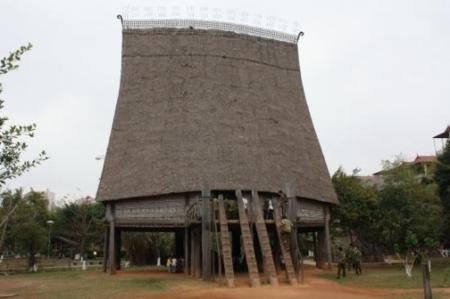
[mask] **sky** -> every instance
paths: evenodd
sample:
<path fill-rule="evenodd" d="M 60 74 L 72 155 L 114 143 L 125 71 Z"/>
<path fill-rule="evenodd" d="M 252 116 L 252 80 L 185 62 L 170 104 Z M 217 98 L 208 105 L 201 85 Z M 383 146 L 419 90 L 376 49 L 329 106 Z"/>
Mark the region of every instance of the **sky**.
<path fill-rule="evenodd" d="M 37 136 L 28 142 L 30 146 L 24 157 L 30 159 L 45 149 L 51 158 L 21 177 L 8 182 L 6 188 L 24 187 L 39 190 L 51 189 L 59 197 L 75 198 L 88 195 L 95 196 L 103 162 L 94 158 L 105 155 L 119 88 L 121 49 L 121 26 L 115 15 L 120 13 L 135 18 L 152 18 L 185 17 L 237 22 L 291 32 L 301 30 L 305 32 L 299 43 L 301 71 L 308 104 L 330 173 L 341 166 L 348 172 L 360 167 L 362 174 L 370 174 L 380 169 L 382 160 L 393 159 L 400 154 L 407 159 L 412 159 L 418 154 L 435 154 L 432 136 L 442 131 L 450 122 L 450 1 L 382 0 L 252 1 L 248 0 L 206 1 L 202 0 L 190 1 L 133 1 L 97 0 L 59 1 L 42 0 L 38 1 L 0 0 L 0 58 L 5 56 L 12 50 L 31 41 L 34 47 L 23 59 L 19 69 L 0 78 L 4 86 L 5 107 L 1 113 L 8 116 L 11 124 L 37 123 Z"/>

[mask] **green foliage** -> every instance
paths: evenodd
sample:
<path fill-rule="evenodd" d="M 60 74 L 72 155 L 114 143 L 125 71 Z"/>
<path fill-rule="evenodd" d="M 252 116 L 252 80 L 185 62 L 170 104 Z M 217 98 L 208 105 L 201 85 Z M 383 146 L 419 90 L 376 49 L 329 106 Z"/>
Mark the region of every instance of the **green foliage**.
<path fill-rule="evenodd" d="M 35 159 L 27 161 L 21 161 L 21 155 L 26 150 L 27 146 L 26 142 L 22 140 L 25 137 L 34 137 L 36 126 L 35 124 L 27 125 L 12 125 L 8 127 L 5 127 L 8 118 L 4 116 L 0 116 L 0 186 L 5 184 L 7 180 L 19 176 L 25 172 L 38 165 L 43 161 L 48 159 L 46 152 L 42 151 Z M 20 61 L 23 54 L 31 49 L 32 45 L 28 44 L 11 53 L 0 61 L 0 75 L 4 75 L 13 70 L 17 69 L 19 65 L 18 62 Z M 3 109 L 4 100 L 0 98 L 0 109 Z M 0 85 L 0 94 L 2 93 L 3 89 L 1 82 Z"/>
<path fill-rule="evenodd" d="M 365 186 L 356 175 L 347 175 L 340 167 L 333 176 L 332 179 L 339 201 L 340 205 L 332 208 L 332 223 L 338 224 L 333 228 L 342 229 L 344 234 L 350 236 L 352 240 L 357 239 L 361 242 L 368 245 L 374 243 L 379 239 L 378 224 L 381 216 L 379 212 L 377 194 L 377 190 L 373 187 Z"/>
<path fill-rule="evenodd" d="M 380 211 L 383 215 L 379 224 L 382 237 L 385 246 L 389 249 L 389 244 L 399 244 L 401 252 L 405 252 L 410 249 L 432 249 L 427 246 L 433 244 L 440 239 L 442 232 L 442 207 L 439 201 L 435 184 L 423 184 L 409 167 L 399 167 L 400 162 L 391 163 L 391 168 L 384 174 L 384 185 L 379 191 L 379 205 Z"/>
<path fill-rule="evenodd" d="M 75 202 L 67 203 L 62 207 L 57 209 L 54 214 L 55 226 L 54 231 L 55 235 L 63 236 L 76 242 L 79 243 L 78 252 L 83 255 L 87 249 L 102 248 L 104 237 L 104 221 L 105 209 L 103 204 L 94 201 L 88 197 L 79 200 Z"/>
<path fill-rule="evenodd" d="M 437 163 L 434 175 L 434 179 L 438 187 L 438 192 L 443 205 L 445 209 L 447 215 L 450 215 L 450 140 L 446 145 L 441 154 L 437 158 Z M 445 233 L 444 235 L 445 237 L 444 242 L 446 242 L 448 247 L 450 244 L 450 217 L 445 217 L 444 229 Z"/>
<path fill-rule="evenodd" d="M 6 192 L 5 197 L 12 195 L 13 200 L 18 200 L 18 207 L 11 224 L 10 237 L 14 245 L 14 251 L 23 254 L 28 254 L 29 258 L 29 264 L 31 267 L 34 263 L 34 256 L 35 254 L 45 250 L 45 246 L 47 239 L 47 227 L 46 222 L 48 219 L 47 202 L 42 193 L 38 192 L 32 191 L 25 195 L 22 195 L 22 190 L 18 189 L 15 193 Z"/>
<path fill-rule="evenodd" d="M 436 248 L 442 234 L 442 206 L 437 195 L 437 189 L 435 184 L 421 182 L 414 170 L 405 166 L 401 159 L 393 162 L 384 162 L 385 168 L 383 172 L 383 185 L 377 188 L 364 183 L 355 174 L 347 175 L 341 168 L 334 174 L 332 179 L 340 204 L 332 209 L 332 220 L 338 230 L 340 229 L 353 240 L 357 239 L 363 246 L 367 250 L 379 249 L 383 252 L 394 253 L 404 253 L 412 249 L 421 251 Z"/>

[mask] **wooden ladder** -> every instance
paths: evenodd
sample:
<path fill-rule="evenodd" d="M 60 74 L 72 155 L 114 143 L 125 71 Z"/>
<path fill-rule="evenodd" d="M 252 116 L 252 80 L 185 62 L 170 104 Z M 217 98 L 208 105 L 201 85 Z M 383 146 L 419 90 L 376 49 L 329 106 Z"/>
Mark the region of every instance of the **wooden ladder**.
<path fill-rule="evenodd" d="M 218 200 L 219 219 L 220 227 L 220 239 L 224 268 L 226 283 L 229 288 L 234 288 L 234 277 L 233 266 L 230 237 L 228 227 L 228 221 L 226 215 L 223 197 L 222 195 L 219 195 Z"/>
<path fill-rule="evenodd" d="M 266 224 L 264 219 L 263 212 L 258 193 L 256 191 L 252 191 L 252 205 L 254 209 L 254 213 L 256 220 L 255 222 L 257 234 L 263 257 L 264 265 L 264 271 L 266 275 L 269 279 L 270 284 L 276 286 L 278 285 L 277 271 L 276 271 L 271 247 Z"/>
<path fill-rule="evenodd" d="M 260 279 L 256 259 L 254 250 L 253 237 L 249 224 L 243 201 L 242 194 L 240 190 L 236 190 L 236 194 L 238 205 L 239 219 L 244 249 L 245 255 L 251 287 L 255 287 L 260 286 Z"/>
<path fill-rule="evenodd" d="M 289 282 L 292 286 L 297 284 L 297 280 L 296 275 L 293 264 L 291 255 L 290 248 L 285 248 L 281 235 L 282 234 L 281 227 L 281 210 L 280 206 L 278 202 L 275 202 L 274 209 L 274 217 L 277 234 L 279 242 L 281 249 L 282 256 L 284 261 L 287 278 Z"/>

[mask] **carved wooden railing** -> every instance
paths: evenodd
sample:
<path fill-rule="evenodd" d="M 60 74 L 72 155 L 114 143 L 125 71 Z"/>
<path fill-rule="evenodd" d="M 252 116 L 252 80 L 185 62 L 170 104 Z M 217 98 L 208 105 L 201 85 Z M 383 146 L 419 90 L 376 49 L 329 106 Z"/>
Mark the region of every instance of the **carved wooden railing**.
<path fill-rule="evenodd" d="M 202 215 L 202 200 L 203 199 L 200 198 L 196 199 L 187 206 L 186 211 L 186 221 L 188 225 L 194 222 L 198 222 L 201 221 Z"/>

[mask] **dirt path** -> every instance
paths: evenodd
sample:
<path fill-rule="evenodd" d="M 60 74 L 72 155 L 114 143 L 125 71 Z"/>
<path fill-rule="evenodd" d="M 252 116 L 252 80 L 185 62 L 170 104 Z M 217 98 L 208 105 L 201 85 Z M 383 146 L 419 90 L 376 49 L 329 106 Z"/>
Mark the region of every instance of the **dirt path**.
<path fill-rule="evenodd" d="M 230 289 L 212 284 L 208 284 L 206 288 L 204 283 L 178 284 L 167 292 L 149 295 L 150 294 L 134 294 L 128 298 L 139 299 L 143 298 L 172 299 L 237 299 L 241 298 L 246 299 L 312 299 L 355 299 L 378 298 L 396 298 L 403 295 L 420 296 L 423 292 L 419 289 L 381 289 L 361 288 L 350 286 L 344 286 L 332 281 L 318 277 L 318 271 L 308 271 L 305 283 L 297 286 L 291 286 L 286 283 L 281 283 L 279 287 L 272 287 L 268 284 L 258 288 L 250 288 L 248 285 L 248 279 L 244 276 L 239 277 L 236 281 L 236 288 Z M 439 289 L 440 298 L 450 298 L 450 289 Z"/>
<path fill-rule="evenodd" d="M 236 288 L 229 289 L 216 283 L 209 283 L 180 274 L 170 274 L 160 271 L 138 271 L 120 272 L 113 277 L 97 272 L 78 273 L 76 277 L 60 278 L 54 275 L 50 277 L 42 276 L 29 276 L 25 275 L 11 276 L 7 279 L 0 278 L 0 294 L 15 293 L 19 295 L 13 298 L 93 298 L 168 299 L 268 299 L 358 299 L 388 298 L 392 299 L 421 298 L 422 291 L 418 289 L 386 289 L 362 288 L 351 286 L 345 286 L 330 280 L 319 278 L 320 270 L 307 270 L 305 283 L 295 286 L 291 286 L 284 282 L 284 277 L 280 277 L 280 287 L 274 287 L 266 284 L 258 288 L 249 288 L 247 275 L 239 276 L 236 280 Z M 160 291 L 143 288 L 141 283 L 152 279 L 167 282 L 168 288 Z M 445 289 L 433 289 L 434 294 L 439 293 L 439 299 L 450 299 L 450 288 Z M 137 282 L 124 289 L 116 284 L 122 281 Z M 86 287 L 90 289 L 83 292 Z"/>

